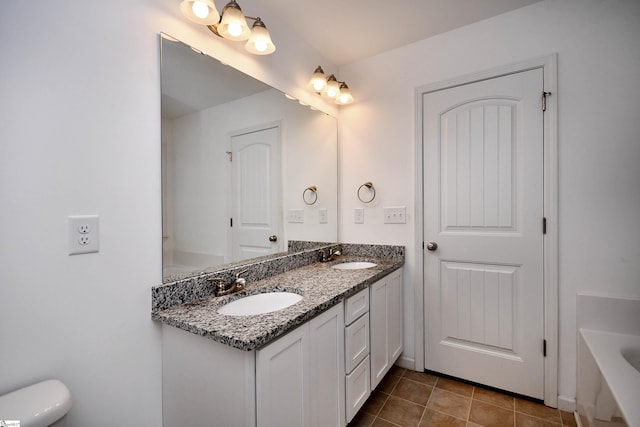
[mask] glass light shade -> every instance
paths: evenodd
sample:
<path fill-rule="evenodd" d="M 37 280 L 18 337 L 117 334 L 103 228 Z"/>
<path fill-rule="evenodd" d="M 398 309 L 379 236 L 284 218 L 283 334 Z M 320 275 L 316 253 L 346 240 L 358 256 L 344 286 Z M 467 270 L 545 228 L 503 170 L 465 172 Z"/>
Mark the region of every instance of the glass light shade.
<path fill-rule="evenodd" d="M 309 85 L 315 92 L 321 93 L 325 87 L 327 83 L 327 81 L 321 66 L 318 66 L 315 70 L 310 80 Z"/>
<path fill-rule="evenodd" d="M 248 39 L 251 35 L 251 31 L 248 26 L 244 15 L 238 4 L 233 0 L 224 7 L 220 24 L 217 28 L 219 35 L 229 40 L 238 41 L 243 41 Z"/>
<path fill-rule="evenodd" d="M 348 86 L 344 83 L 343 82 L 340 86 L 340 92 L 335 101 L 338 104 L 343 105 L 352 103 L 354 99 Z"/>
<path fill-rule="evenodd" d="M 323 91 L 323 94 L 333 99 L 337 97 L 339 95 L 340 91 L 340 86 L 336 79 L 334 75 L 332 73 L 327 80 L 327 83 Z"/>
<path fill-rule="evenodd" d="M 214 4 L 213 0 L 183 0 L 180 5 L 180 10 L 185 17 L 195 23 L 203 25 L 212 25 L 219 22 L 220 16 Z"/>
<path fill-rule="evenodd" d="M 244 48 L 251 53 L 259 55 L 265 55 L 273 53 L 276 49 L 275 45 L 272 42 L 269 32 L 263 22 L 258 17 L 251 28 L 251 35 Z"/>

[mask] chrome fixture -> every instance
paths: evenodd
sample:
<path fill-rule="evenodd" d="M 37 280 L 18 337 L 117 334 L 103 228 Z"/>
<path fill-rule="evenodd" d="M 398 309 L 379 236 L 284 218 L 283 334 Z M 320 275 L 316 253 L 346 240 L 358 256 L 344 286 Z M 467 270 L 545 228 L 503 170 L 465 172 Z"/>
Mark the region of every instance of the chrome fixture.
<path fill-rule="evenodd" d="M 329 262 L 334 260 L 339 256 L 341 255 L 341 251 L 338 249 L 330 248 L 328 254 L 325 249 L 320 250 L 319 253 L 321 257 L 321 262 Z"/>
<path fill-rule="evenodd" d="M 373 182 L 365 182 L 365 183 L 361 185 L 358 189 L 357 194 L 358 199 L 362 202 L 365 203 L 369 203 L 373 201 L 375 199 L 376 193 L 375 189 L 372 183 Z M 367 188 L 371 194 L 370 193 L 370 198 L 367 198 L 363 199 L 361 195 L 361 191 L 363 188 Z"/>
<path fill-rule="evenodd" d="M 232 284 L 230 288 L 227 288 L 226 282 L 224 278 L 219 277 L 215 277 L 207 279 L 208 281 L 213 282 L 218 282 L 214 290 L 214 295 L 219 297 L 234 293 L 239 291 L 244 290 L 246 283 L 246 279 L 239 276 L 246 274 L 249 270 L 244 270 L 235 274 L 235 279 Z"/>
<path fill-rule="evenodd" d="M 213 33 L 220 37 L 233 41 L 241 41 L 248 40 L 244 48 L 251 53 L 258 55 L 265 55 L 273 53 L 276 49 L 272 41 L 266 26 L 260 17 L 255 17 L 245 16 L 237 2 L 232 0 L 224 7 L 221 14 L 219 14 L 213 0 L 182 0 L 180 8 L 184 16 L 193 22 L 198 24 L 207 26 Z M 245 19 L 252 19 L 254 22 L 250 30 Z"/>
<path fill-rule="evenodd" d="M 312 205 L 316 203 L 317 199 L 317 187 L 315 186 L 308 186 L 303 192 L 303 199 L 304 203 L 308 205 Z"/>
<path fill-rule="evenodd" d="M 339 105 L 351 104 L 354 100 L 350 90 L 345 82 L 338 81 L 334 74 L 329 75 L 329 77 L 325 77 L 324 71 L 320 65 L 315 70 L 310 80 L 309 85 L 316 93 L 334 100 Z"/>

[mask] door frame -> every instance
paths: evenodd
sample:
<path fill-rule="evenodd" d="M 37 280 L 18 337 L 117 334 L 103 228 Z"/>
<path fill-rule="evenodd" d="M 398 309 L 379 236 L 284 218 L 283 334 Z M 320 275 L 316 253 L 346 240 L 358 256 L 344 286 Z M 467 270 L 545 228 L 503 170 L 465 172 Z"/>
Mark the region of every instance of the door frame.
<path fill-rule="evenodd" d="M 501 66 L 491 69 L 417 87 L 414 91 L 415 101 L 415 154 L 416 181 L 415 208 L 415 247 L 416 261 L 414 295 L 415 357 L 415 369 L 423 372 L 425 364 L 424 270 L 424 258 L 423 165 L 423 94 L 511 74 L 541 68 L 543 71 L 543 91 L 552 93 L 546 99 L 546 110 L 543 117 L 543 192 L 543 212 L 546 219 L 546 233 L 543 237 L 544 293 L 544 335 L 546 342 L 546 356 L 544 360 L 544 404 L 556 408 L 558 404 L 558 231 L 558 192 L 557 99 L 557 53 Z"/>

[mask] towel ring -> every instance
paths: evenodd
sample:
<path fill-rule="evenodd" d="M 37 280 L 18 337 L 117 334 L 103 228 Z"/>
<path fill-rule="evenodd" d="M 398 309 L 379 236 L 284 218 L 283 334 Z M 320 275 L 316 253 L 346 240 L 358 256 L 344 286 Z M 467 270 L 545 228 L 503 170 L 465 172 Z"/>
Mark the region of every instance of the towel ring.
<path fill-rule="evenodd" d="M 375 198 L 376 194 L 375 188 L 373 186 L 372 182 L 365 182 L 365 183 L 361 185 L 358 189 L 357 194 L 358 199 L 362 202 L 364 203 L 368 203 L 372 202 Z M 363 187 L 365 187 L 373 192 L 372 196 L 369 200 L 365 200 L 361 197 L 360 193 Z"/>
<path fill-rule="evenodd" d="M 316 203 L 317 199 L 317 187 L 315 186 L 308 186 L 303 192 L 303 199 L 304 203 L 308 205 L 312 205 Z M 307 201 L 307 192 L 310 192 L 313 197 L 312 201 Z"/>

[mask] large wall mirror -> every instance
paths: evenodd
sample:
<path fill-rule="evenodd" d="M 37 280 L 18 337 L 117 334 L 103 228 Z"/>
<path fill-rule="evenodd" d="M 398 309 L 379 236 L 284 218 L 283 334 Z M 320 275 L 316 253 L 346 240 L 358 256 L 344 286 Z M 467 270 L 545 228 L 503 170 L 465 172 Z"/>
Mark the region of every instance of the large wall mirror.
<path fill-rule="evenodd" d="M 288 99 L 283 93 L 165 34 L 161 36 L 163 240 L 163 277 L 166 281 L 229 263 L 286 251 L 288 240 L 330 242 L 337 241 L 337 123 L 335 118 Z"/>

